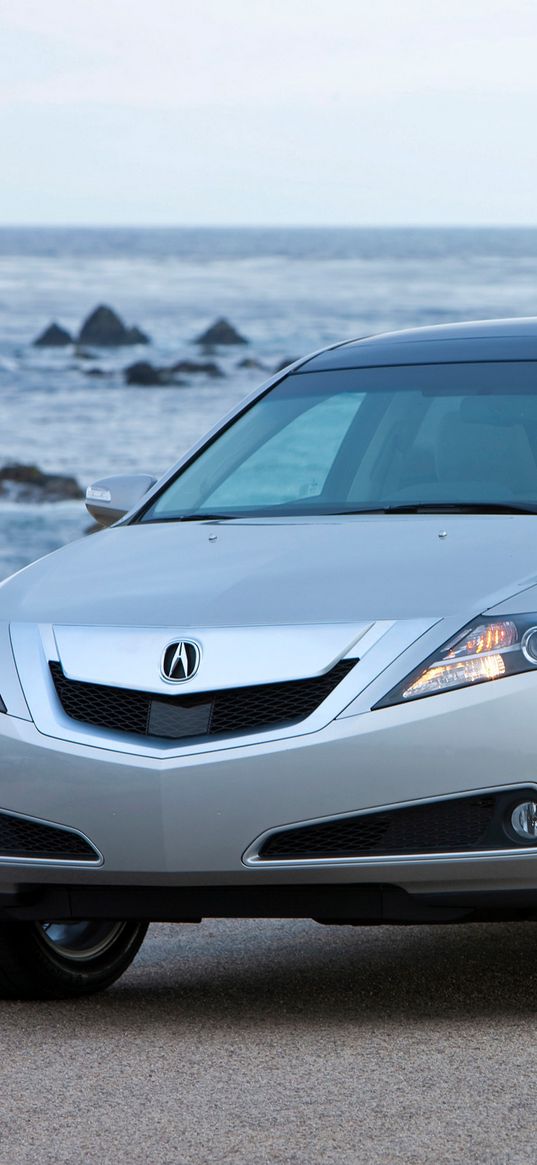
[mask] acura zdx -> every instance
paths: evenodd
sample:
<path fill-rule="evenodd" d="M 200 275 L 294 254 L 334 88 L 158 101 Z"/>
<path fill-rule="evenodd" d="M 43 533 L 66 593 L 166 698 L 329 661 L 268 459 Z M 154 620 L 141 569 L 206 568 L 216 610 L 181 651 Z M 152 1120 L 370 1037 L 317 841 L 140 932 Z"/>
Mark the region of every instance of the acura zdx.
<path fill-rule="evenodd" d="M 36 562 L 0 585 L 0 994 L 18 997 L 54 997 L 92 992 L 113 982 L 132 961 L 151 919 L 192 923 L 207 917 L 306 917 L 326 924 L 427 923 L 537 917 L 537 320 L 527 318 L 426 328 L 346 342 L 296 362 L 252 394 L 159 481 L 148 475 L 105 478 L 88 489 L 87 507 L 104 529 Z"/>

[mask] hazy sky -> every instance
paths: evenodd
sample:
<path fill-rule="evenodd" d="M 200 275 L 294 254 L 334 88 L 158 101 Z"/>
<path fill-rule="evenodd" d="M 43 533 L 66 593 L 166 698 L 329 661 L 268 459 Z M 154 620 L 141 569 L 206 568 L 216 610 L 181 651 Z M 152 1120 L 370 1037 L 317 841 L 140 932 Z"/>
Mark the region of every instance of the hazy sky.
<path fill-rule="evenodd" d="M 0 223 L 294 224 L 445 223 L 537 223 L 537 0 L 159 0 L 0 0 Z"/>

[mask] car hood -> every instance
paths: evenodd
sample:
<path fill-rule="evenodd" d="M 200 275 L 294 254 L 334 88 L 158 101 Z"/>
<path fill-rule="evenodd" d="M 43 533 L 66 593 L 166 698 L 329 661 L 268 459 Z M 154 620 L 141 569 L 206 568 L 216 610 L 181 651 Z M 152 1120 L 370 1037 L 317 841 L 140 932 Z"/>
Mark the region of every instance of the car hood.
<path fill-rule="evenodd" d="M 146 524 L 115 527 L 69 545 L 31 565 L 0 585 L 0 619 L 93 626 L 197 627 L 271 626 L 426 618 L 437 619 L 461 613 L 464 618 L 496 604 L 537 581 L 537 519 L 532 516 L 464 515 L 381 515 L 334 518 Z"/>

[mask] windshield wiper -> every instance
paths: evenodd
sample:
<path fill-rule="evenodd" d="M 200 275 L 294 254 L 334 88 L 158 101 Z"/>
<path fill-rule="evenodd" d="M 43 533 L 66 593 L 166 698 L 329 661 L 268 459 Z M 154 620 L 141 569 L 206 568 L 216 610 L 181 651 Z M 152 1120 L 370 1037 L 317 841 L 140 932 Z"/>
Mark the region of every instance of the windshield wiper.
<path fill-rule="evenodd" d="M 537 514 L 537 503 L 479 502 L 455 502 L 451 503 L 435 502 L 401 504 L 387 507 L 386 513 L 466 513 L 475 513 Z"/>
<path fill-rule="evenodd" d="M 192 513 L 181 515 L 175 520 L 182 522 L 205 521 L 219 521 L 232 520 L 245 516 L 240 514 L 218 513 L 210 513 L 203 512 L 199 513 Z"/>
<path fill-rule="evenodd" d="M 496 513 L 517 514 L 537 514 L 537 503 L 477 502 L 413 502 L 370 508 L 359 508 L 339 511 L 340 514 L 405 514 L 436 513 L 440 514 L 459 513 L 492 514 Z"/>
<path fill-rule="evenodd" d="M 148 524 L 216 521 L 255 520 L 264 518 L 309 516 L 313 518 L 318 517 L 367 515 L 387 515 L 431 513 L 436 514 L 464 513 L 485 514 L 537 514 L 537 503 L 475 502 L 412 502 L 384 506 L 360 507 L 339 510 L 325 509 L 299 510 L 286 512 L 282 510 L 246 513 L 235 513 L 205 512 L 180 514 L 143 519 Z"/>
<path fill-rule="evenodd" d="M 239 519 L 248 516 L 241 514 L 215 513 L 190 513 L 182 515 L 173 515 L 144 519 L 145 524 L 155 524 L 165 522 L 176 522 L 178 523 L 200 521 L 223 521 Z"/>

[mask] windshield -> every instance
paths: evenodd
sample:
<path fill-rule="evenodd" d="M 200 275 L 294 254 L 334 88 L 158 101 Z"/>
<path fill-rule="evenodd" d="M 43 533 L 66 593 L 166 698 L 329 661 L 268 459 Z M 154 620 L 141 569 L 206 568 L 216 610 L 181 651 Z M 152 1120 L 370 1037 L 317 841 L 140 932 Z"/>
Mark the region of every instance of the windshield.
<path fill-rule="evenodd" d="M 199 517 L 231 518 L 307 514 L 313 515 L 417 507 L 471 507 L 537 508 L 537 363 L 532 362 L 423 365 L 296 373 L 280 382 L 224 429 L 164 488 L 144 514 L 141 521 L 186 520 Z"/>

